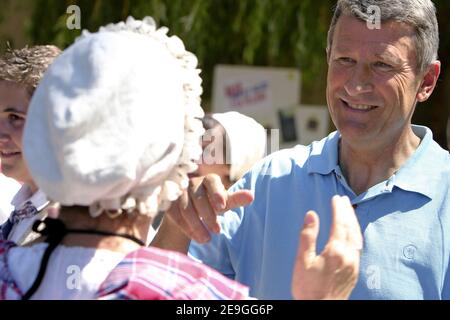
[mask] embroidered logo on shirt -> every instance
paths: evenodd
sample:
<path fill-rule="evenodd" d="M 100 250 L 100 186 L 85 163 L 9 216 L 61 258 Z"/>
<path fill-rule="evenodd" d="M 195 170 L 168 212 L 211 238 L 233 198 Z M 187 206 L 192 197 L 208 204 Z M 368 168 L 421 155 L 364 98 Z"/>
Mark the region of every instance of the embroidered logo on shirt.
<path fill-rule="evenodd" d="M 416 246 L 411 244 L 412 245 L 408 245 L 403 248 L 403 254 L 406 259 L 410 260 L 414 260 L 416 254 L 417 248 Z"/>

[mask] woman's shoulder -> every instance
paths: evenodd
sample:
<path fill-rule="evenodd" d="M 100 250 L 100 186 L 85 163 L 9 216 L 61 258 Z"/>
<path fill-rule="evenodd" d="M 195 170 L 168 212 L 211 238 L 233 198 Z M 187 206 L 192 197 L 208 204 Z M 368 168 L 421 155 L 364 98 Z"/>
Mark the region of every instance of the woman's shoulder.
<path fill-rule="evenodd" d="M 39 298 L 71 299 L 72 297 L 85 298 L 93 297 L 102 282 L 114 267 L 124 258 L 124 254 L 112 251 L 92 248 L 59 245 L 52 254 L 52 259 L 47 268 L 47 273 L 52 274 L 40 286 L 41 290 L 37 293 Z M 25 291 L 33 284 L 42 261 L 43 256 L 48 246 L 47 242 L 39 242 L 24 246 L 19 246 L 9 241 L 0 241 L 0 299 L 21 299 Z M 66 290 L 67 279 L 77 278 L 82 269 L 83 273 L 79 280 L 83 290 Z"/>
<path fill-rule="evenodd" d="M 151 247 L 147 247 L 135 251 L 127 255 L 113 270 L 101 286 L 98 295 L 99 299 L 128 299 L 151 300 L 171 300 L 175 299 L 186 300 L 193 300 L 197 299 L 208 300 L 241 299 L 248 298 L 248 288 L 236 282 L 225 277 L 211 268 L 195 261 L 181 253 Z"/>

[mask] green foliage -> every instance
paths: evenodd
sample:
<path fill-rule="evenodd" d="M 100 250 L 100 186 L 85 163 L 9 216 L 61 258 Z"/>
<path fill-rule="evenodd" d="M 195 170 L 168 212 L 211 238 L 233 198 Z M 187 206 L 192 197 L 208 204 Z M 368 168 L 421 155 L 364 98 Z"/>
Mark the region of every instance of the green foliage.
<path fill-rule="evenodd" d="M 53 43 L 63 48 L 69 45 L 81 32 L 77 30 L 68 30 L 65 24 L 68 17 L 66 10 L 69 5 L 76 4 L 81 8 L 81 20 L 82 28 L 94 31 L 101 25 L 122 20 L 131 15 L 138 19 L 149 15 L 155 18 L 158 24 L 169 27 L 171 34 L 175 34 L 184 40 L 187 49 L 195 53 L 199 59 L 204 85 L 204 105 L 207 109 L 211 91 L 213 71 L 216 64 L 239 64 L 284 67 L 294 67 L 302 69 L 302 103 L 325 104 L 326 67 L 326 57 L 325 53 L 327 29 L 332 15 L 332 8 L 337 0 L 36 0 L 32 20 L 29 27 L 30 38 L 36 43 Z M 441 34 L 441 49 L 440 54 L 443 64 L 443 76 L 431 100 L 417 109 L 414 122 L 431 127 L 435 133 L 435 139 L 445 146 L 445 127 L 449 112 L 450 90 L 449 67 L 447 61 L 450 56 L 450 0 L 433 0 L 437 7 Z"/>
<path fill-rule="evenodd" d="M 325 70 L 324 52 L 327 27 L 331 14 L 332 1 L 316 0 L 293 1 L 289 0 L 113 0 L 36 0 L 32 21 L 29 30 L 31 38 L 37 43 L 53 43 L 63 48 L 69 45 L 81 32 L 65 28 L 68 15 L 65 11 L 70 4 L 77 4 L 81 9 L 82 28 L 94 31 L 104 24 L 124 19 L 129 15 L 139 18 L 149 15 L 153 16 L 158 24 L 168 26 L 171 33 L 180 36 L 185 42 L 187 48 L 198 56 L 203 73 L 206 100 L 210 97 L 213 66 L 219 63 L 274 66 L 285 67 L 297 67 L 303 70 L 303 83 L 305 88 L 311 88 L 318 77 L 323 77 Z"/>

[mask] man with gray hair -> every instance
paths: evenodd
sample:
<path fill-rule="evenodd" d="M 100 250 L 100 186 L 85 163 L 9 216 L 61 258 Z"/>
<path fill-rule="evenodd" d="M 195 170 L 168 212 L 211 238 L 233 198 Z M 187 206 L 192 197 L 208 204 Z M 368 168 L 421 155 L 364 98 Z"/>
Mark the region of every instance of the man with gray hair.
<path fill-rule="evenodd" d="M 290 283 L 298 243 L 297 234 L 303 220 L 311 229 L 300 238 L 300 243 L 315 243 L 324 256 L 343 249 L 340 243 L 325 244 L 331 228 L 330 198 L 336 194 L 349 196 L 354 207 L 364 236 L 359 280 L 350 298 L 357 299 L 450 299 L 450 155 L 433 140 L 432 133 L 427 127 L 412 125 L 411 120 L 417 104 L 426 101 L 432 93 L 440 73 L 440 63 L 437 59 L 439 40 L 435 6 L 430 0 L 338 0 L 328 36 L 327 57 L 329 64 L 326 95 L 330 115 L 338 130 L 319 142 L 275 153 L 258 164 L 227 193 L 213 175 L 192 183 L 190 197 L 191 203 L 173 206 L 162 225 L 158 245 L 170 245 L 175 249 L 187 248 L 188 240 L 175 233 L 178 227 L 193 240 L 189 249 L 190 254 L 227 275 L 251 287 L 251 294 L 262 299 L 288 299 L 292 297 Z M 313 272 L 326 272 L 319 256 L 311 251 L 311 260 L 303 266 Z M 305 212 L 315 210 L 320 215 L 320 234 L 318 217 Z M 247 205 L 226 211 L 222 216 L 215 216 L 219 212 L 241 205 Z M 256 199 L 250 204 L 249 189 Z"/>

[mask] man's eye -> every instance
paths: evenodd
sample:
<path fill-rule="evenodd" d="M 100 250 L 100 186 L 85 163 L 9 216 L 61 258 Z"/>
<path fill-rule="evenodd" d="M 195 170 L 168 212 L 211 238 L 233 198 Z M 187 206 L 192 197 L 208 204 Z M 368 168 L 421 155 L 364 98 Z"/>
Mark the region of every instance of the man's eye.
<path fill-rule="evenodd" d="M 382 62 L 377 62 L 373 65 L 377 68 L 385 70 L 389 70 L 393 68 L 392 66 L 386 63 Z"/>
<path fill-rule="evenodd" d="M 351 59 L 353 58 L 345 57 L 340 57 L 342 58 L 338 58 L 337 60 L 340 64 L 345 65 L 347 66 L 352 65 L 355 63 L 355 60 Z"/>

